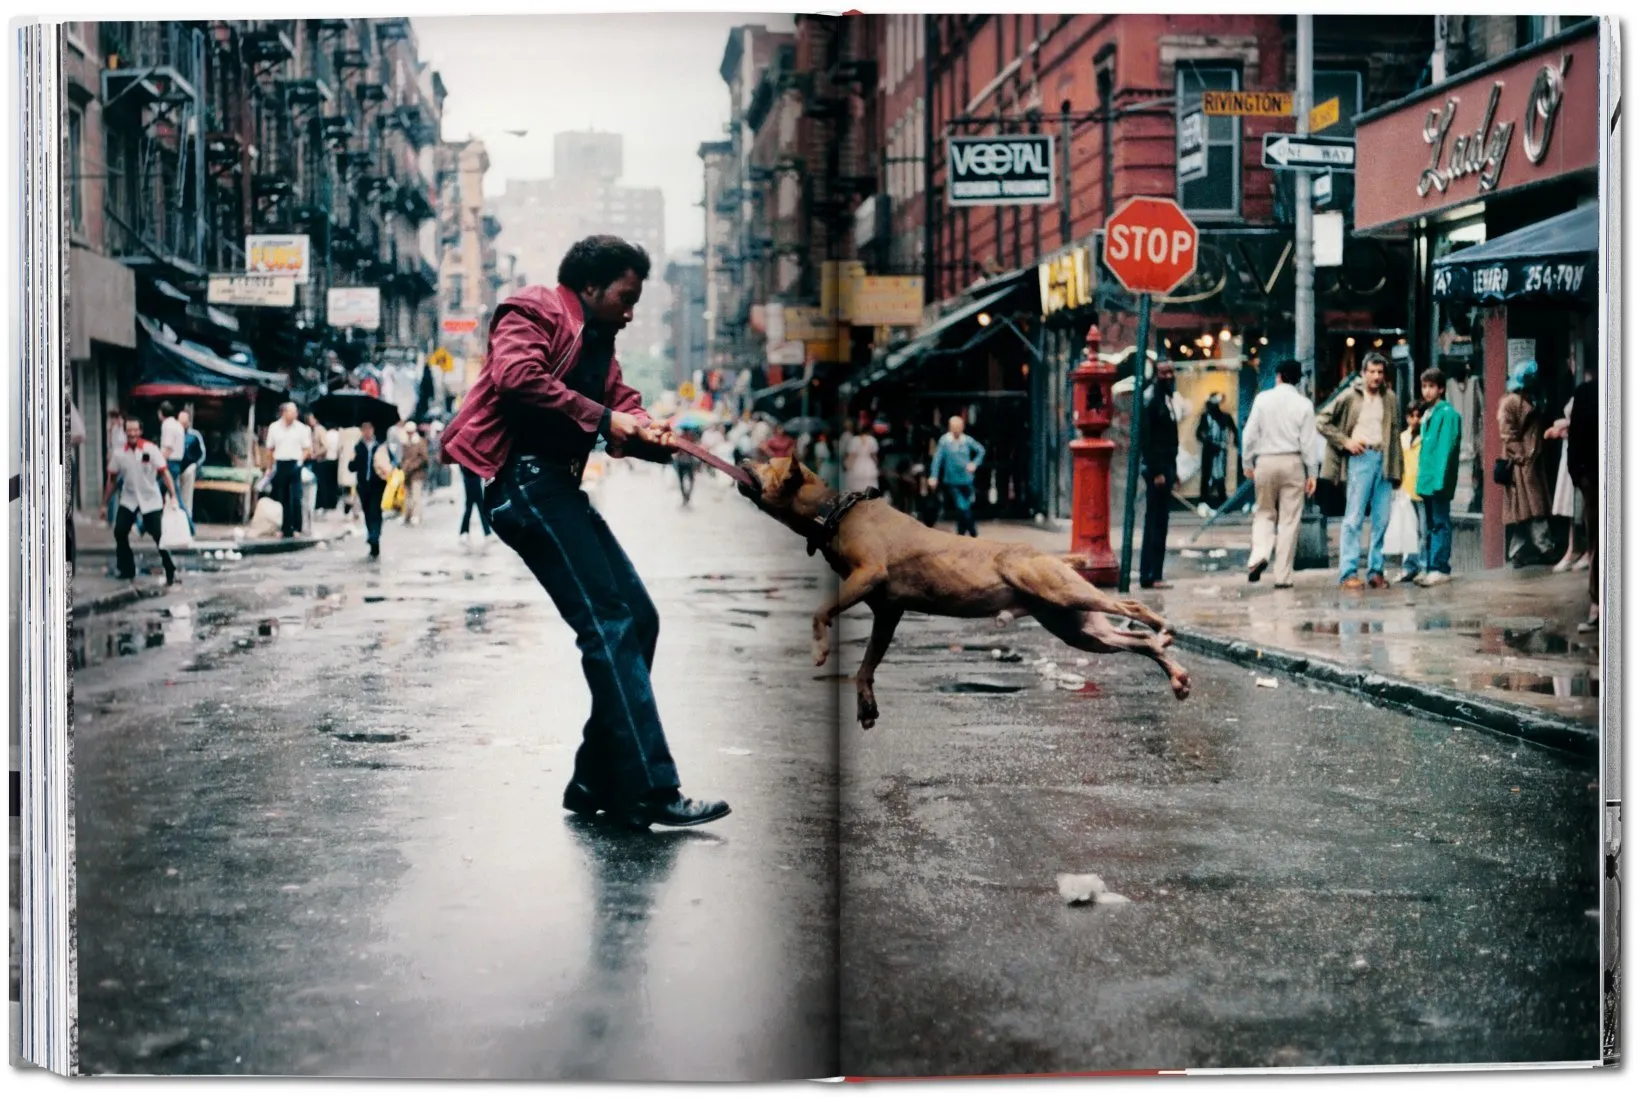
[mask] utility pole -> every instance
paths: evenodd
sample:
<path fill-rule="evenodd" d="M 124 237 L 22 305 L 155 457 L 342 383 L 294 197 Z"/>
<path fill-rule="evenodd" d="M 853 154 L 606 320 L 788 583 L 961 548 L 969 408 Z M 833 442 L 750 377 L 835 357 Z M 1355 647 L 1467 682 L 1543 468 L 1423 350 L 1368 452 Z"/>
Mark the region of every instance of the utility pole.
<path fill-rule="evenodd" d="M 1303 366 L 1304 375 L 1311 397 L 1316 398 L 1315 330 L 1313 215 L 1311 172 L 1300 169 L 1295 175 L 1295 302 L 1294 307 L 1295 357 Z M 1309 114 L 1313 104 L 1313 16 L 1300 13 L 1297 17 L 1297 85 L 1294 98 L 1298 136 L 1303 137 L 1309 133 Z"/>

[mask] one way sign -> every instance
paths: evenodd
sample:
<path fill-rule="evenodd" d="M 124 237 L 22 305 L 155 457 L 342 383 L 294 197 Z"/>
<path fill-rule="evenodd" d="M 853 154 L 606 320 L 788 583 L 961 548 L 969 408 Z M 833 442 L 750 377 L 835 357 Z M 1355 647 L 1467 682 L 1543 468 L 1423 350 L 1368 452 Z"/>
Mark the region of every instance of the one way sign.
<path fill-rule="evenodd" d="M 1325 169 L 1353 172 L 1355 165 L 1355 146 L 1352 139 L 1325 138 L 1309 136 L 1302 137 L 1286 134 L 1266 134 L 1263 138 L 1263 166 L 1278 170 Z"/>

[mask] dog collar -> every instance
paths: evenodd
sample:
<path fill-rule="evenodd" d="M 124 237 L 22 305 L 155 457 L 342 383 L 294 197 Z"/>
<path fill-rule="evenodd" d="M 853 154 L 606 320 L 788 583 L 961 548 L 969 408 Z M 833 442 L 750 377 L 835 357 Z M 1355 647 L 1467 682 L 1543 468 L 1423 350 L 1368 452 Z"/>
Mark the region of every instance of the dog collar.
<path fill-rule="evenodd" d="M 846 514 L 857 505 L 865 501 L 881 497 L 881 491 L 874 487 L 869 489 L 847 493 L 836 499 L 831 508 L 816 521 L 817 531 L 810 538 L 807 551 L 810 556 L 829 545 L 835 537 Z"/>

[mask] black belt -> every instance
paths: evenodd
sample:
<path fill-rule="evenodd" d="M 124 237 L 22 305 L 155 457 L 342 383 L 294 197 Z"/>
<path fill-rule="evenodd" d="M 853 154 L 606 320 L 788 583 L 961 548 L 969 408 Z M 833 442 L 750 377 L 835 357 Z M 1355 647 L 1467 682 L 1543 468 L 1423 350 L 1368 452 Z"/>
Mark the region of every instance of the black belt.
<path fill-rule="evenodd" d="M 524 463 L 530 463 L 540 468 L 566 472 L 572 477 L 579 480 L 585 472 L 588 456 L 573 459 L 562 457 L 543 456 L 531 454 L 513 456 L 508 465 L 510 470 Z"/>

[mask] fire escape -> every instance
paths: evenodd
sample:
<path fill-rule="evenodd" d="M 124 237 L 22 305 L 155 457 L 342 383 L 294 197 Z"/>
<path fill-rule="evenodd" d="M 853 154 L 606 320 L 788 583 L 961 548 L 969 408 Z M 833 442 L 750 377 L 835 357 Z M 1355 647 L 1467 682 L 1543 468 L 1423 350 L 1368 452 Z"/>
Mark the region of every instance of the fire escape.
<path fill-rule="evenodd" d="M 99 23 L 99 42 L 105 65 L 100 77 L 103 114 L 110 127 L 110 186 L 106 212 L 113 229 L 110 253 L 129 266 L 154 270 L 179 279 L 202 279 L 205 274 L 205 250 L 210 228 L 210 208 L 206 200 L 207 158 L 204 135 L 208 126 L 205 112 L 206 36 L 202 30 L 183 22 Z"/>

